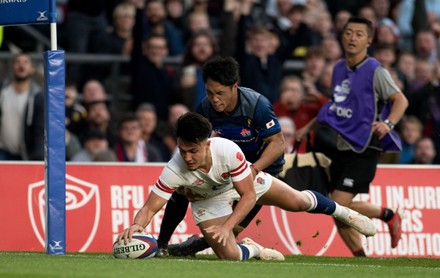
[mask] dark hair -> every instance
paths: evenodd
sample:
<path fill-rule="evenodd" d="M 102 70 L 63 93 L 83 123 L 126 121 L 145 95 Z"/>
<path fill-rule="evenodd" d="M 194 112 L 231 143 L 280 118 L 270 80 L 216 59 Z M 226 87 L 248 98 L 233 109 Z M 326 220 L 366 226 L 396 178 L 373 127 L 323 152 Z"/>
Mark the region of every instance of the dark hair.
<path fill-rule="evenodd" d="M 239 64 L 234 58 L 230 57 L 223 57 L 217 56 L 207 61 L 203 68 L 203 79 L 205 82 L 210 79 L 219 83 L 226 86 L 231 86 L 238 82 L 239 82 Z"/>
<path fill-rule="evenodd" d="M 205 140 L 210 137 L 212 131 L 212 127 L 210 122 L 200 114 L 192 112 L 189 112 L 179 117 L 176 128 L 176 136 L 186 142 L 195 143 L 199 143 Z"/>
<path fill-rule="evenodd" d="M 119 119 L 117 126 L 117 129 L 120 130 L 125 123 L 134 122 L 138 122 L 139 120 L 137 116 L 133 113 L 131 112 L 129 112 L 125 114 Z"/>
<path fill-rule="evenodd" d="M 343 30 L 345 30 L 347 28 L 348 24 L 353 23 L 365 24 L 367 27 L 368 36 L 371 37 L 373 36 L 373 23 L 369 20 L 363 17 L 352 16 L 354 17 L 350 17 L 344 26 Z"/>

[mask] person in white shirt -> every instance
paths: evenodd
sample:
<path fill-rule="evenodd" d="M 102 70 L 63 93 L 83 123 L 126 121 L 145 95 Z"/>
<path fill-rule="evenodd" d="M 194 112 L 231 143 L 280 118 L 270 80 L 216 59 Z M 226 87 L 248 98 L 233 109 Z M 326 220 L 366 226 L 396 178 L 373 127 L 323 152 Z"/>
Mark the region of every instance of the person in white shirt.
<path fill-rule="evenodd" d="M 243 153 L 236 143 L 220 137 L 209 138 L 212 130 L 210 122 L 202 116 L 196 113 L 188 112 L 179 118 L 176 131 L 178 146 L 178 151 L 167 164 L 148 197 L 144 205 L 135 216 L 133 224 L 120 233 L 117 240 L 126 243 L 131 240 L 133 232 L 142 232 L 150 222 L 152 218 L 165 204 L 175 190 L 183 192 L 191 202 L 193 216 L 202 233 L 215 253 L 220 259 L 235 260 L 246 260 L 253 257 L 265 260 L 284 260 L 284 256 L 276 250 L 263 247 L 247 237 L 237 244 L 232 228 L 241 221 L 256 204 L 277 206 L 287 211 L 297 212 L 304 211 L 331 215 L 367 236 L 373 236 L 376 231 L 374 224 L 370 219 L 345 207 L 341 206 L 320 194 L 309 190 L 298 192 L 280 180 L 264 172 L 258 172 L 254 179 L 249 166 Z M 234 200 L 238 200 L 237 205 L 233 211 L 230 203 Z"/>

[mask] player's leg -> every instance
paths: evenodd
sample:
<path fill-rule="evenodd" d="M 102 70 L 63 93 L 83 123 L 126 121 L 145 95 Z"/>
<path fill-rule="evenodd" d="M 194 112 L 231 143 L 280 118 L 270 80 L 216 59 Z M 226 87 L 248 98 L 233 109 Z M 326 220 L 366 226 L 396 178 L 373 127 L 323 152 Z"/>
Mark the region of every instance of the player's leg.
<path fill-rule="evenodd" d="M 259 249 L 251 246 L 244 246 L 244 251 L 236 242 L 235 237 L 231 231 L 230 235 L 228 237 L 226 245 L 224 246 L 220 243 L 218 243 L 217 239 L 213 239 L 213 233 L 206 233 L 205 230 L 207 228 L 214 225 L 222 225 L 230 215 L 223 217 L 209 220 L 199 223 L 199 227 L 205 239 L 214 252 L 220 259 L 231 260 L 246 260 L 259 254 Z"/>
<path fill-rule="evenodd" d="M 362 246 L 362 242 L 359 233 L 355 230 L 349 226 L 341 222 L 336 220 L 335 223 L 337 227 L 339 233 L 341 237 L 354 256 L 366 256 Z M 331 199 L 340 204 L 349 207 L 352 203 L 352 199 L 356 196 L 352 193 L 338 190 L 334 190 L 331 194 Z"/>
<path fill-rule="evenodd" d="M 226 245 L 219 243 L 218 240 L 213 238 L 213 234 L 205 232 L 205 229 L 211 226 L 216 225 L 222 225 L 230 215 L 223 217 L 209 220 L 199 223 L 199 227 L 205 239 L 213 250 L 216 255 L 221 259 L 228 260 L 247 260 L 251 258 L 255 258 L 263 260 L 284 260 L 284 256 L 278 251 L 274 249 L 266 248 L 260 245 L 251 239 L 249 238 L 244 238 L 241 242 L 237 244 L 235 237 L 232 231 L 229 235 Z"/>
<path fill-rule="evenodd" d="M 167 204 L 161 226 L 160 231 L 158 238 L 158 251 L 156 256 L 168 256 L 168 243 L 171 237 L 179 223 L 184 219 L 189 203 L 186 196 L 174 192 Z"/>
<path fill-rule="evenodd" d="M 366 202 L 352 202 L 349 206 L 350 208 L 363 214 L 371 218 L 377 218 L 385 222 L 388 226 L 390 234 L 391 240 L 391 247 L 393 248 L 397 247 L 398 243 L 400 240 L 402 231 L 401 226 L 402 218 L 401 213 L 398 209 L 394 210 L 386 207 L 382 207 Z"/>
<path fill-rule="evenodd" d="M 367 236 L 371 236 L 375 234 L 376 230 L 373 222 L 367 217 L 358 213 L 357 213 L 346 207 L 342 206 L 317 192 L 307 190 L 299 192 L 277 178 L 272 178 L 271 186 L 257 201 L 258 204 L 276 206 L 287 211 L 295 212 L 306 211 L 312 213 L 320 213 L 330 215 L 350 226 Z"/>
<path fill-rule="evenodd" d="M 233 233 L 231 230 L 227 240 L 226 246 L 224 246 L 216 241 L 218 240 L 213 238 L 214 233 L 207 233 L 205 229 L 214 225 L 223 225 L 232 212 L 232 208 L 230 203 L 233 199 L 232 195 L 238 195 L 235 190 L 231 189 L 230 191 L 221 194 L 207 200 L 204 200 L 193 202 L 191 206 L 194 219 L 201 231 L 204 237 L 212 249 L 220 259 L 235 260 L 246 260 L 254 257 L 269 260 L 280 260 L 285 258 L 280 252 L 272 249 L 264 248 L 251 240 L 237 244 Z M 197 212 L 203 211 L 202 215 Z"/>

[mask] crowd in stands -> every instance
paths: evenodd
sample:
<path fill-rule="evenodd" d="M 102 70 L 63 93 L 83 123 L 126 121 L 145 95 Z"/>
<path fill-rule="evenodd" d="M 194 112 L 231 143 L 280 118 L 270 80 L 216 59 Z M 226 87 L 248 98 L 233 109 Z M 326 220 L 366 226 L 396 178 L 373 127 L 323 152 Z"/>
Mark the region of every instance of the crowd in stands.
<path fill-rule="evenodd" d="M 401 136 L 403 149 L 399 155 L 383 161 L 387 163 L 416 164 L 440 164 L 440 4 L 434 0 L 226 0 L 58 0 L 59 45 L 69 53 L 110 54 L 130 57 L 130 63 L 123 66 L 120 73 L 130 79 L 127 92 L 131 97 L 131 102 L 125 109 L 111 110 L 111 100 L 105 85 L 110 77 L 109 66 L 81 64 L 68 64 L 66 71 L 66 157 L 68 161 L 88 162 L 96 161 L 149 162 L 164 162 L 169 160 L 176 147 L 173 129 L 177 118 L 188 111 L 193 111 L 205 95 L 202 67 L 205 62 L 217 55 L 234 57 L 240 64 L 240 85 L 253 89 L 267 97 L 274 106 L 274 111 L 288 129 L 284 135 L 291 141 L 294 132 L 314 117 L 330 96 L 333 64 L 343 56 L 340 34 L 345 23 L 351 15 L 361 16 L 373 21 L 375 28 L 374 42 L 369 47 L 369 55 L 378 59 L 389 72 L 410 103 L 403 120 L 395 127 Z M 35 76 L 35 68 L 29 55 L 22 53 L 35 51 L 29 39 L 24 38 L 15 27 L 5 27 L 0 50 L 15 53 L 11 68 L 6 70 L 6 78 L 0 82 L 0 160 L 40 160 L 44 158 L 43 143 L 44 109 L 43 94 Z M 323 129 L 316 132 L 314 140 L 320 149 L 332 147 L 331 130 Z M 286 61 L 301 61 L 304 66 L 299 70 L 286 67 Z M 169 57 L 178 57 L 179 65 L 166 63 Z M 48 26 L 37 26 L 46 35 Z M 285 152 L 291 152 L 292 146 L 288 145 Z"/>

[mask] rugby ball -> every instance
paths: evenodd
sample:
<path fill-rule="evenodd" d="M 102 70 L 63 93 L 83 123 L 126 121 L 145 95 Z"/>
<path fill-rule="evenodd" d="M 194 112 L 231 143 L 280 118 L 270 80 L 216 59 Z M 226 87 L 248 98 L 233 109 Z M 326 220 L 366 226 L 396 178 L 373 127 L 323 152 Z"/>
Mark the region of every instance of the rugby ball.
<path fill-rule="evenodd" d="M 122 259 L 144 259 L 154 257 L 158 249 L 156 240 L 153 236 L 149 234 L 141 233 L 135 232 L 137 233 L 133 233 L 132 240 L 126 244 L 122 241 L 120 242 L 122 243 L 116 242 L 113 245 L 113 254 L 115 258 Z"/>

